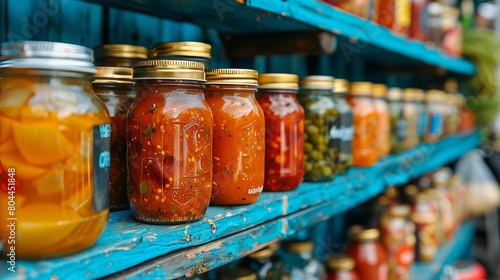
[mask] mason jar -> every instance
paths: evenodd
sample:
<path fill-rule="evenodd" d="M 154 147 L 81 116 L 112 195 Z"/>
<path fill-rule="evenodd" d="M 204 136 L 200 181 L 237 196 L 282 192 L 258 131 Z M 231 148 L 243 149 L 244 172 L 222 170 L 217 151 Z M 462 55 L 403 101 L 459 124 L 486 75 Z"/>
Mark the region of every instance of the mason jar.
<path fill-rule="evenodd" d="M 341 138 L 340 136 L 340 141 L 339 160 L 337 170 L 338 174 L 345 174 L 353 164 L 352 149 L 352 142 L 354 130 L 353 125 L 353 117 L 351 108 L 347 101 L 347 97 L 349 85 L 348 81 L 343 79 L 335 79 L 333 88 L 334 98 L 335 103 L 336 103 L 339 115 Z"/>
<path fill-rule="evenodd" d="M 127 128 L 128 190 L 128 195 L 132 211 L 136 219 L 143 222 L 158 224 L 173 224 L 196 221 L 203 218 L 208 208 L 212 186 L 212 142 L 213 118 L 203 93 L 205 82 L 204 64 L 197 62 L 170 60 L 146 60 L 134 65 L 134 77 L 137 96 L 128 112 L 126 124 Z"/>
<path fill-rule="evenodd" d="M 5 221 L 13 216 L 17 218 L 15 232 L 15 254 L 18 258 L 31 259 L 41 259 L 71 254 L 92 246 L 103 231 L 108 217 L 108 192 L 110 161 L 110 118 L 105 105 L 93 92 L 91 82 L 95 73 L 92 50 L 77 45 L 49 42 L 26 41 L 4 44 L 1 50 L 0 67 L 0 162 L 2 174 L 8 174 L 8 189 L 0 197 L 0 220 Z M 9 253 L 10 246 L 6 239 L 14 234 L 5 225 L 0 228 L 0 242 L 5 253 Z M 15 213 L 4 211 L 15 196 Z"/>

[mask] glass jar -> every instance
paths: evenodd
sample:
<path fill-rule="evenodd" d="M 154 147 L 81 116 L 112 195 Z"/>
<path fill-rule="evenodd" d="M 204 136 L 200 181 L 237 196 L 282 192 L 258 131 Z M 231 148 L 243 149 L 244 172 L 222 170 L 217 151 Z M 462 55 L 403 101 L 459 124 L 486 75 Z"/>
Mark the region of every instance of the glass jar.
<path fill-rule="evenodd" d="M 257 279 L 262 280 L 281 280 L 286 273 L 281 258 L 275 254 L 275 250 L 269 246 L 247 256 L 242 263 L 243 266 L 249 268 L 257 274 Z"/>
<path fill-rule="evenodd" d="M 324 267 L 318 260 L 313 257 L 314 246 L 312 241 L 291 240 L 283 243 L 283 248 L 286 254 L 284 258 L 285 269 L 290 273 L 290 279 L 300 279 L 317 280 L 326 279 L 326 273 Z"/>
<path fill-rule="evenodd" d="M 387 256 L 382 246 L 379 242 L 379 231 L 373 228 L 371 229 L 363 229 L 351 230 L 349 238 L 350 240 L 346 250 L 347 254 L 356 262 L 355 270 L 361 279 L 366 280 L 384 280 L 388 279 Z"/>
<path fill-rule="evenodd" d="M 437 47 L 441 47 L 443 34 L 442 25 L 442 18 L 443 4 L 439 2 L 432 2 L 427 5 L 426 13 L 428 17 L 426 32 L 427 39 Z"/>
<path fill-rule="evenodd" d="M 204 64 L 206 69 L 209 69 L 209 67 L 211 56 L 211 45 L 205 43 L 199 42 L 167 42 L 165 43 L 159 43 L 154 46 L 151 52 L 150 59 L 158 59 L 179 60 L 183 60 L 200 62 Z"/>
<path fill-rule="evenodd" d="M 148 59 L 148 49 L 144 47 L 140 46 L 129 45 L 123 44 L 107 44 L 95 48 L 95 64 L 98 66 L 121 67 L 132 68 L 133 64 L 139 61 Z"/>
<path fill-rule="evenodd" d="M 409 37 L 416 40 L 423 42 L 427 40 L 425 29 L 425 25 L 427 21 L 427 17 L 426 8 L 428 4 L 428 0 L 411 0 L 411 20 L 410 24 Z"/>
<path fill-rule="evenodd" d="M 348 12 L 356 15 L 363 18 L 369 18 L 370 14 L 370 0 L 323 0 L 323 1 L 334 5 L 335 6 Z"/>
<path fill-rule="evenodd" d="M 352 151 L 352 142 L 354 130 L 353 125 L 353 117 L 351 108 L 348 103 L 346 99 L 348 92 L 348 84 L 347 80 L 339 79 L 335 79 L 333 91 L 334 95 L 334 102 L 336 103 L 340 121 L 340 130 L 341 134 L 340 145 L 339 159 L 336 172 L 340 174 L 345 174 L 352 165 L 353 164 Z"/>
<path fill-rule="evenodd" d="M 126 120 L 127 112 L 135 97 L 134 83 L 132 80 L 133 73 L 132 68 L 112 67 L 96 67 L 97 72 L 94 76 L 93 87 L 94 92 L 105 104 L 110 114 L 111 120 L 111 139 L 109 191 L 109 206 L 111 211 L 130 209 L 126 188 L 127 184 L 126 131 Z"/>
<path fill-rule="evenodd" d="M 378 159 L 378 133 L 377 129 L 378 119 L 377 113 L 372 98 L 372 84 L 367 82 L 357 82 L 355 83 L 351 83 L 350 93 L 347 99 L 353 111 L 353 125 L 354 129 L 353 146 L 353 165 L 357 167 L 365 167 L 370 166 L 376 163 Z"/>
<path fill-rule="evenodd" d="M 397 33 L 404 35 L 408 35 L 410 26 L 411 16 L 411 0 L 374 0 L 375 4 L 375 9 L 376 15 L 374 21 L 381 25 L 386 27 Z"/>
<path fill-rule="evenodd" d="M 373 87 L 374 104 L 377 115 L 378 121 L 376 130 L 378 133 L 378 152 L 379 158 L 387 157 L 390 153 L 391 148 L 390 141 L 390 115 L 388 103 L 386 99 L 387 93 L 387 86 L 380 84 L 375 84 Z"/>
<path fill-rule="evenodd" d="M 442 210 L 439 195 L 436 189 L 432 188 L 427 188 L 429 189 L 425 189 L 424 193 L 427 195 L 427 199 L 436 218 L 436 227 L 438 243 L 442 245 L 445 241 L 444 232 L 444 228 L 442 220 Z"/>
<path fill-rule="evenodd" d="M 420 193 L 415 196 L 415 202 L 412 207 L 411 221 L 415 222 L 417 242 L 416 252 L 417 260 L 422 261 L 432 261 L 437 251 L 439 244 L 437 216 L 434 210 L 428 194 L 426 193 Z"/>
<path fill-rule="evenodd" d="M 410 207 L 407 205 L 396 205 L 391 207 L 387 213 L 381 218 L 381 242 L 385 249 L 388 255 L 388 262 L 389 280 L 405 280 L 410 279 L 410 268 L 414 261 L 415 257 L 414 253 L 415 241 L 414 230 L 415 232 L 415 227 L 414 223 L 410 221 Z"/>
<path fill-rule="evenodd" d="M 207 72 L 208 85 L 205 91 L 206 98 L 214 117 L 213 169 L 213 187 L 211 203 L 227 205 L 241 205 L 253 203 L 257 200 L 263 189 L 265 164 L 265 119 L 264 114 L 255 97 L 257 89 L 257 78 L 258 74 L 255 70 L 243 69 L 215 69 Z"/>
<path fill-rule="evenodd" d="M 343 254 L 334 254 L 327 257 L 325 264 L 327 272 L 327 280 L 361 280 L 357 274 L 354 270 L 355 264 L 354 260 L 347 255 Z"/>
<path fill-rule="evenodd" d="M 425 95 L 423 91 L 419 89 L 415 89 L 414 95 L 415 103 L 414 103 L 417 108 L 418 114 L 418 120 L 417 131 L 419 142 L 423 142 L 425 137 L 426 127 L 428 122 L 427 119 L 427 112 L 425 102 Z"/>
<path fill-rule="evenodd" d="M 458 133 L 463 134 L 468 134 L 472 133 L 475 129 L 475 116 L 474 114 L 467 106 L 465 98 L 460 94 L 455 94 L 456 102 L 459 112 L 459 125 L 457 129 Z"/>
<path fill-rule="evenodd" d="M 80 46 L 53 42 L 25 41 L 26 42 L 4 44 L 1 50 L 0 71 L 0 167 L 5 174 L 9 174 L 7 189 L 0 190 L 0 209 L 8 209 L 9 202 L 15 198 L 15 213 L 0 210 L 0 218 L 3 222 L 15 215 L 15 246 L 6 240 L 13 235 L 5 225 L 0 228 L 0 243 L 4 252 L 10 254 L 13 247 L 16 258 L 31 259 L 42 259 L 71 254 L 87 248 L 94 244 L 104 229 L 109 214 L 108 199 L 110 136 L 110 119 L 106 107 L 92 91 L 91 81 L 95 72 L 92 50 Z"/>
<path fill-rule="evenodd" d="M 443 136 L 452 136 L 457 133 L 460 121 L 460 113 L 458 108 L 456 104 L 456 99 L 454 94 L 447 93 L 449 94 L 445 94 L 444 101 L 444 107 L 445 109 L 443 121 Z"/>
<path fill-rule="evenodd" d="M 127 152 L 129 179 L 128 186 L 128 195 L 131 208 L 136 219 L 142 222 L 158 224 L 171 224 L 196 221 L 203 218 L 208 207 L 212 186 L 212 132 L 213 122 L 211 112 L 204 98 L 203 91 L 205 80 L 204 67 L 203 63 L 171 60 L 149 60 L 136 63 L 134 70 L 134 77 L 137 96 L 127 115 Z"/>
<path fill-rule="evenodd" d="M 304 146 L 305 172 L 304 181 L 328 181 L 334 178 L 339 159 L 340 143 L 341 136 L 338 110 L 333 98 L 333 77 L 325 76 L 307 76 L 302 79 L 300 83 L 300 92 L 298 96 L 298 100 L 305 110 L 305 123 Z"/>
<path fill-rule="evenodd" d="M 287 191 L 296 189 L 302 180 L 304 173 L 304 110 L 297 100 L 296 96 L 298 89 L 298 76 L 291 74 L 259 74 L 259 91 L 261 94 L 258 100 L 259 104 L 263 110 L 266 122 L 265 172 L 264 191 Z"/>
<path fill-rule="evenodd" d="M 454 193 L 456 200 L 454 206 L 456 219 L 457 221 L 457 225 L 463 221 L 468 218 L 467 207 L 466 203 L 467 199 L 467 188 L 464 183 L 463 178 L 459 175 L 454 175 L 450 178 L 449 183 L 450 191 Z"/>
<path fill-rule="evenodd" d="M 436 172 L 433 177 L 433 187 L 437 193 L 439 206 L 439 220 L 441 225 L 442 225 L 444 241 L 448 241 L 452 236 L 454 232 L 456 225 L 456 219 L 454 211 L 454 198 L 448 187 L 448 180 L 444 178 L 438 178 L 441 176 Z"/>
<path fill-rule="evenodd" d="M 407 131 L 405 141 L 404 139 L 406 149 L 411 149 L 415 147 L 420 143 L 419 133 L 419 129 L 420 121 L 419 123 L 420 114 L 418 98 L 419 93 L 418 89 L 410 88 L 404 90 L 403 95 L 403 112 L 407 127 Z"/>
<path fill-rule="evenodd" d="M 390 88 L 388 92 L 388 103 L 390 114 L 390 121 L 391 119 L 390 128 L 391 154 L 396 154 L 402 152 L 406 150 L 405 141 L 404 141 L 407 137 L 407 123 L 404 117 L 403 94 L 401 89 L 397 88 Z"/>
<path fill-rule="evenodd" d="M 428 122 L 426 131 L 425 142 L 433 143 L 438 141 L 442 137 L 443 133 L 443 124 L 444 114 L 443 101 L 444 93 L 439 90 L 429 90 L 427 93 L 426 100 L 427 118 Z"/>
<path fill-rule="evenodd" d="M 231 268 L 225 268 L 220 270 L 217 274 L 217 279 L 220 280 L 257 280 L 258 278 L 255 272 L 254 273 L 251 269 L 239 267 L 235 267 Z"/>

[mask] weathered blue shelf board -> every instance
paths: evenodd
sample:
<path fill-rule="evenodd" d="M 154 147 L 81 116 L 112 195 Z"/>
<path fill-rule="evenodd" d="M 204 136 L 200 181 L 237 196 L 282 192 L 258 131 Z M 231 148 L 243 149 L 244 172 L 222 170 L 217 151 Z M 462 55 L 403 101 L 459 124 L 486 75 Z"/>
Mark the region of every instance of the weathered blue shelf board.
<path fill-rule="evenodd" d="M 90 2 L 131 10 L 180 21 L 187 21 L 213 28 L 226 33 L 246 34 L 324 30 L 348 39 L 339 42 L 337 51 L 342 52 L 349 63 L 352 56 L 358 55 L 387 63 L 392 62 L 399 66 L 404 65 L 419 66 L 430 65 L 460 74 L 471 75 L 475 73 L 475 65 L 466 59 L 450 57 L 437 48 L 393 33 L 388 29 L 369 21 L 350 14 L 318 0 L 289 0 L 285 1 L 263 0 L 247 0 L 245 4 L 238 3 L 246 1 L 226 0 L 207 1 L 189 0 L 167 0 L 163 1 L 141 0 L 86 0 Z"/>
<path fill-rule="evenodd" d="M 475 225 L 471 220 L 462 224 L 462 226 L 457 230 L 452 239 L 440 248 L 434 260 L 428 263 L 417 263 L 412 266 L 411 271 L 411 279 L 428 280 L 434 280 L 439 278 L 443 270 L 446 265 L 452 265 L 466 255 L 471 248 L 472 242 L 475 232 Z"/>
<path fill-rule="evenodd" d="M 277 193 L 263 193 L 257 202 L 251 205 L 236 207 L 210 207 L 204 219 L 190 224 L 171 226 L 148 225 L 139 223 L 134 220 L 130 211 L 112 212 L 104 233 L 93 247 L 81 253 L 68 257 L 38 262 L 18 261 L 18 275 L 5 273 L 6 269 L 0 270 L 0 278 L 19 276 L 29 279 L 49 279 L 53 277 L 60 279 L 91 279 L 109 276 L 113 278 L 159 277 L 165 280 L 194 274 L 218 267 L 258 249 L 273 241 L 290 236 L 299 231 L 358 205 L 379 194 L 389 185 L 406 182 L 409 178 L 423 174 L 458 158 L 479 144 L 479 135 L 475 133 L 470 135 L 450 137 L 435 144 L 424 144 L 410 151 L 384 159 L 371 168 L 352 168 L 347 174 L 336 177 L 332 182 L 314 183 L 303 183 L 296 191 Z"/>

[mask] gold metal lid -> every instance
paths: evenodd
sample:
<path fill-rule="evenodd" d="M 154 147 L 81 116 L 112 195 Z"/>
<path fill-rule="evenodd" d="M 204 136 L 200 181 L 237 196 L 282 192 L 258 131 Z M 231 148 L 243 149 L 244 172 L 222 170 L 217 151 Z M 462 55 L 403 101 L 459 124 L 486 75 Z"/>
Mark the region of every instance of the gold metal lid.
<path fill-rule="evenodd" d="M 349 83 L 347 80 L 343 79 L 334 79 L 333 91 L 334 93 L 347 94 L 349 90 Z"/>
<path fill-rule="evenodd" d="M 405 195 L 409 197 L 412 197 L 418 194 L 419 192 L 419 190 L 417 186 L 415 185 L 407 185 L 404 190 Z"/>
<path fill-rule="evenodd" d="M 259 260 L 264 259 L 270 258 L 273 255 L 274 251 L 268 246 L 249 255 L 248 254 L 248 258 Z"/>
<path fill-rule="evenodd" d="M 410 216 L 411 210 L 409 206 L 407 205 L 396 205 L 390 207 L 388 212 L 391 217 L 396 217 L 405 218 Z"/>
<path fill-rule="evenodd" d="M 254 70 L 250 69 L 238 69 L 229 68 L 225 69 L 218 69 L 208 70 L 206 75 L 208 84 L 226 84 L 249 85 L 258 85 L 258 72 Z"/>
<path fill-rule="evenodd" d="M 402 90 L 399 88 L 398 88 L 392 87 L 394 88 L 389 88 L 388 92 L 387 97 L 389 100 L 401 100 L 402 98 Z"/>
<path fill-rule="evenodd" d="M 279 241 L 272 243 L 268 245 L 268 248 L 272 250 L 273 252 L 277 251 L 280 247 Z"/>
<path fill-rule="evenodd" d="M 377 199 L 377 204 L 381 206 L 388 206 L 390 202 L 390 200 L 388 196 L 386 195 L 380 195 Z"/>
<path fill-rule="evenodd" d="M 421 90 L 414 88 L 408 88 L 403 90 L 403 100 L 408 101 L 417 101 L 421 100 L 422 97 L 420 96 L 421 92 Z"/>
<path fill-rule="evenodd" d="M 298 76 L 294 74 L 280 73 L 266 73 L 258 75 L 258 80 L 259 88 L 263 88 L 284 89 L 298 89 L 299 85 L 298 84 L 299 80 Z"/>
<path fill-rule="evenodd" d="M 446 93 L 444 96 L 444 102 L 450 105 L 456 105 L 457 103 L 457 99 L 455 95 L 456 94 L 450 93 Z"/>
<path fill-rule="evenodd" d="M 444 93 L 442 90 L 438 90 L 432 89 L 433 90 L 428 90 L 426 96 L 426 102 L 443 102 L 444 98 Z"/>
<path fill-rule="evenodd" d="M 198 42 L 167 42 L 165 43 L 159 43 L 154 46 L 151 54 L 151 58 L 158 58 L 166 56 L 180 56 L 201 57 L 211 59 L 211 45 L 206 43 Z"/>
<path fill-rule="evenodd" d="M 382 84 L 374 84 L 372 88 L 372 90 L 374 97 L 383 98 L 387 96 L 388 89 L 386 85 Z"/>
<path fill-rule="evenodd" d="M 437 218 L 435 214 L 431 212 L 427 212 L 429 213 L 412 213 L 410 218 L 413 222 L 423 224 L 431 223 L 435 222 Z"/>
<path fill-rule="evenodd" d="M 448 79 L 447 79 L 444 85 L 444 88 L 445 92 L 454 94 L 455 93 L 458 91 L 458 84 L 456 79 L 450 78 Z"/>
<path fill-rule="evenodd" d="M 398 191 L 395 186 L 390 186 L 386 189 L 385 194 L 388 198 L 394 198 L 398 196 Z"/>
<path fill-rule="evenodd" d="M 132 81 L 133 75 L 133 68 L 117 67 L 104 67 L 98 66 L 96 68 L 97 72 L 94 76 L 94 84 L 112 83 L 119 84 L 129 84 L 133 85 L 135 83 Z"/>
<path fill-rule="evenodd" d="M 354 268 L 355 264 L 354 260 L 347 255 L 345 254 L 331 254 L 333 255 L 328 256 L 325 262 L 326 268 L 331 271 L 351 270 Z"/>
<path fill-rule="evenodd" d="M 123 44 L 107 44 L 105 45 L 97 46 L 94 50 L 94 54 L 96 59 L 104 57 L 128 58 L 143 59 L 145 60 L 148 59 L 148 49 L 144 47 L 140 46 L 131 45 Z"/>
<path fill-rule="evenodd" d="M 304 240 L 291 240 L 293 241 L 288 241 L 284 242 L 283 247 L 285 251 L 296 253 L 301 253 L 312 252 L 314 248 L 314 244 L 310 241 Z"/>
<path fill-rule="evenodd" d="M 141 61 L 134 64 L 134 70 L 133 79 L 169 79 L 186 80 L 205 81 L 205 67 L 203 63 L 190 61 L 168 60 L 144 60 L 146 61 Z"/>
<path fill-rule="evenodd" d="M 425 196 L 426 194 L 427 199 L 434 200 L 438 199 L 439 197 L 436 189 L 426 189 L 424 192 Z"/>
<path fill-rule="evenodd" d="M 354 82 L 350 84 L 350 94 L 352 95 L 367 96 L 371 96 L 372 94 L 373 84 L 369 82 Z"/>
<path fill-rule="evenodd" d="M 364 230 L 350 232 L 350 238 L 359 242 L 371 241 L 376 240 L 378 239 L 380 234 L 378 229 L 372 228 L 370 229 L 362 229 Z"/>
<path fill-rule="evenodd" d="M 311 76 L 307 76 L 302 78 L 300 81 L 300 88 L 317 89 L 327 89 L 332 90 L 334 86 L 334 78 L 330 76 L 312 75 Z"/>
<path fill-rule="evenodd" d="M 218 279 L 221 280 L 256 280 L 257 276 L 251 269 L 239 267 L 235 267 L 231 268 L 227 268 L 223 269 L 218 272 Z"/>

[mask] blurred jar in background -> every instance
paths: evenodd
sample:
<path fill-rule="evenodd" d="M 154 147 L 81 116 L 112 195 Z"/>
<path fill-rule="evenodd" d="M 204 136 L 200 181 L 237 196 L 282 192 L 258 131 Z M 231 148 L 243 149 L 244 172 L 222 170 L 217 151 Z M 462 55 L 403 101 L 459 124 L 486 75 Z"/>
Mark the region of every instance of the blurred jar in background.
<path fill-rule="evenodd" d="M 381 25 L 386 27 L 397 33 L 404 35 L 408 35 L 409 33 L 410 23 L 412 19 L 411 16 L 411 0 L 375 0 L 375 12 L 374 21 Z"/>
<path fill-rule="evenodd" d="M 441 226 L 442 224 L 444 241 L 448 241 L 452 236 L 457 225 L 455 217 L 454 206 L 454 197 L 447 185 L 449 181 L 449 175 L 444 172 L 446 171 L 440 170 L 433 175 L 432 184 L 438 196 L 439 208 L 439 219 Z"/>
<path fill-rule="evenodd" d="M 442 18 L 443 4 L 439 2 L 432 2 L 427 5 L 427 11 L 428 17 L 427 28 L 426 32 L 428 41 L 432 43 L 437 47 L 441 47 L 442 41 L 442 34 L 443 36 L 442 27 Z"/>
<path fill-rule="evenodd" d="M 298 76 L 291 74 L 260 74 L 258 79 L 259 83 L 259 90 L 261 94 L 258 101 L 264 113 L 266 124 L 265 139 L 266 143 L 265 152 L 265 170 L 264 191 L 287 191 L 296 189 L 302 180 L 304 173 L 304 111 L 296 97 L 298 90 Z"/>
<path fill-rule="evenodd" d="M 284 241 L 282 245 L 286 255 L 284 256 L 285 262 L 285 268 L 290 274 L 290 279 L 326 279 L 326 273 L 322 263 L 315 259 L 313 256 L 314 245 L 312 241 L 298 240 Z"/>
<path fill-rule="evenodd" d="M 427 22 L 427 13 L 426 8 L 428 4 L 428 0 L 411 0 L 411 19 L 409 35 L 410 38 L 424 42 L 427 38 L 425 30 L 425 25 Z"/>
<path fill-rule="evenodd" d="M 425 142 L 433 143 L 438 141 L 443 135 L 444 109 L 444 103 L 443 105 L 444 97 L 444 93 L 439 90 L 428 90 L 426 98 L 427 120 L 428 122 L 426 131 Z"/>
<path fill-rule="evenodd" d="M 427 111 L 425 101 L 425 95 L 423 90 L 419 89 L 415 89 L 415 106 L 416 104 L 419 117 L 418 115 L 418 120 L 417 131 L 419 142 L 424 142 L 425 135 L 426 131 L 427 121 Z"/>
<path fill-rule="evenodd" d="M 384 280 L 388 279 L 387 256 L 382 246 L 379 241 L 379 231 L 373 228 L 369 229 L 351 228 L 349 238 L 349 242 L 346 250 L 347 254 L 356 262 L 355 270 L 361 279 L 366 280 Z"/>
<path fill-rule="evenodd" d="M 405 141 L 407 134 L 407 124 L 406 120 L 404 116 L 403 95 L 402 90 L 398 88 L 390 88 L 387 96 L 389 108 L 390 116 L 390 136 L 391 154 L 396 154 L 402 152 L 406 150 Z"/>
<path fill-rule="evenodd" d="M 365 167 L 370 166 L 376 163 L 378 159 L 378 133 L 377 129 L 378 119 L 372 97 L 372 83 L 366 82 L 356 82 L 351 84 L 350 92 L 347 100 L 348 100 L 353 112 L 353 124 L 354 128 L 353 147 L 353 165 L 359 167 Z"/>
<path fill-rule="evenodd" d="M 403 96 L 404 102 L 404 107 L 403 112 L 404 118 L 406 122 L 407 127 L 407 131 L 405 141 L 404 139 L 406 149 L 410 149 L 416 147 L 419 143 L 419 124 L 420 112 L 418 106 L 418 90 L 413 88 L 409 88 L 404 90 Z"/>
<path fill-rule="evenodd" d="M 333 91 L 334 95 L 334 100 L 337 106 L 340 122 L 340 129 L 341 135 L 339 155 L 339 161 L 338 165 L 337 172 L 341 174 L 346 173 L 348 169 L 352 166 L 353 161 L 352 154 L 352 142 L 354 130 L 353 125 L 353 117 L 351 108 L 347 102 L 348 86 L 349 86 L 347 81 L 342 79 L 335 79 Z"/>
<path fill-rule="evenodd" d="M 257 275 L 257 279 L 262 280 L 281 280 L 286 273 L 281 258 L 274 252 L 279 248 L 273 248 L 272 246 L 268 246 L 247 256 L 242 262 L 242 266 L 246 267 L 254 271 Z"/>
<path fill-rule="evenodd" d="M 439 246 L 439 241 L 437 227 L 437 216 L 431 204 L 428 194 L 424 193 L 418 193 L 415 198 L 415 202 L 412 207 L 411 219 L 415 224 L 416 228 L 417 244 L 416 252 L 417 260 L 427 262 L 433 260 Z"/>
<path fill-rule="evenodd" d="M 373 84 L 373 90 L 374 104 L 378 119 L 377 128 L 376 128 L 378 136 L 378 153 L 380 159 L 389 155 L 391 149 L 390 140 L 390 115 L 388 103 L 386 99 L 387 95 L 387 87 L 382 84 Z"/>
<path fill-rule="evenodd" d="M 111 137 L 109 194 L 109 206 L 111 211 L 130 209 L 127 193 L 127 183 L 126 132 L 126 118 L 128 110 L 135 98 L 136 94 L 133 85 L 132 77 L 133 73 L 132 68 L 112 67 L 96 67 L 97 72 L 94 76 L 93 89 L 95 93 L 105 104 L 110 114 L 111 120 Z"/>
<path fill-rule="evenodd" d="M 332 4 L 337 7 L 362 18 L 369 18 L 370 12 L 370 0 L 322 0 L 325 2 Z"/>
<path fill-rule="evenodd" d="M 354 270 L 355 264 L 354 260 L 347 255 L 343 254 L 334 254 L 327 257 L 325 264 L 327 272 L 327 280 L 361 280 L 357 274 Z"/>
<path fill-rule="evenodd" d="M 445 136 L 449 136 L 454 135 L 458 132 L 461 120 L 460 119 L 460 109 L 459 98 L 456 97 L 461 94 L 458 91 L 458 85 L 456 79 L 449 79 L 445 82 L 444 89 L 446 93 L 445 106 L 446 108 L 444 120 L 444 130 L 443 132 Z"/>
<path fill-rule="evenodd" d="M 472 133 L 475 129 L 475 116 L 473 112 L 467 107 L 467 105 L 465 97 L 460 94 L 456 94 L 455 96 L 456 102 L 459 112 L 459 118 L 460 124 L 459 122 L 458 132 L 461 134 L 467 134 Z"/>
<path fill-rule="evenodd" d="M 168 42 L 164 43 L 159 43 L 155 45 L 151 51 L 150 55 L 150 59 L 182 60 L 201 62 L 205 65 L 205 69 L 209 69 L 209 67 L 211 56 L 211 45 L 205 43 L 199 42 Z"/>
<path fill-rule="evenodd" d="M 148 60 L 148 49 L 144 47 L 140 46 L 121 44 L 107 44 L 95 48 L 95 62 L 96 66 L 123 67 L 132 68 L 134 63 L 144 60 Z"/>
<path fill-rule="evenodd" d="M 444 6 L 442 13 L 442 20 L 441 25 L 443 35 L 442 40 L 442 48 L 448 55 L 456 57 L 460 57 L 462 54 L 462 28 L 459 22 L 459 10 L 456 8 L 448 6 Z"/>

